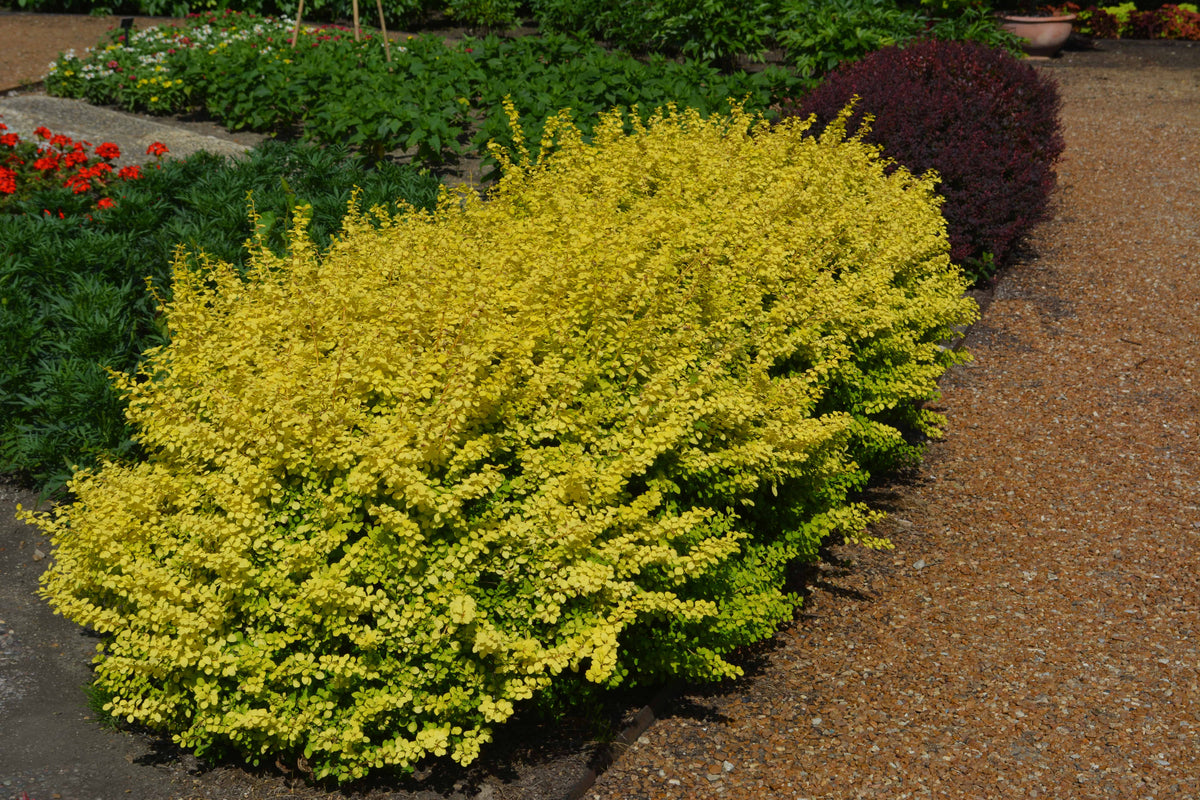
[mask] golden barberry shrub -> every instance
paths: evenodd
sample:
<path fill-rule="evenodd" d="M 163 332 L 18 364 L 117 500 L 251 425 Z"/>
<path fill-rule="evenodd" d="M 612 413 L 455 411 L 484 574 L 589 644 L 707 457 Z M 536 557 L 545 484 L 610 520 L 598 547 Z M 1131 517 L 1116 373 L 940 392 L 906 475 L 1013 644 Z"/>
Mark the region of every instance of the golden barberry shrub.
<path fill-rule="evenodd" d="M 676 676 L 705 681 L 739 674 L 726 657 L 735 648 L 771 635 L 800 602 L 783 589 L 785 567 L 836 533 L 877 545 L 864 532 L 874 513 L 846 497 L 863 476 L 853 451 L 865 437 L 897 435 L 871 415 L 936 395 L 935 379 L 955 357 L 936 345 L 975 313 L 951 264 L 932 180 L 884 171 L 874 148 L 832 129 L 816 140 L 795 120 L 774 128 L 736 109 L 724 118 L 668 111 L 643 124 L 610 115 L 587 144 L 564 115 L 552 121 L 540 161 L 512 163 L 489 199 L 445 192 L 437 211 L 385 216 L 353 209 L 337 242 L 320 257 L 297 224 L 286 257 L 259 246 L 245 276 L 219 262 L 195 272 L 179 262 L 167 315 L 171 343 L 151 355 L 141 374 L 118 378 L 149 460 L 77 475 L 73 503 L 32 519 L 53 537 L 56 552 L 42 591 L 62 614 L 103 634 L 95 674 L 115 716 L 169 732 L 183 746 L 299 761 L 340 782 L 439 755 L 467 764 L 521 702 L 576 673 L 599 685 Z M 833 390 L 854 407 L 828 407 Z"/>

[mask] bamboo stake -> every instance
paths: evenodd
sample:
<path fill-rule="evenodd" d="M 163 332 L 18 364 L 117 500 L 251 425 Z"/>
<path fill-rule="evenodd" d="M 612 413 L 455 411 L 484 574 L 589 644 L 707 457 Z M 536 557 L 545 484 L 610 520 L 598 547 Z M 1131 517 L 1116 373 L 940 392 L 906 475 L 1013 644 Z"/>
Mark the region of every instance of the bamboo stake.
<path fill-rule="evenodd" d="M 299 0 L 299 3 L 295 27 L 293 33 L 291 44 L 292 49 L 294 49 L 296 45 L 301 24 L 304 6 L 304 0 Z"/>
<path fill-rule="evenodd" d="M 360 42 L 360 30 L 359 11 L 358 0 L 353 0 L 352 4 L 353 14 L 353 21 L 355 41 Z"/>
<path fill-rule="evenodd" d="M 390 45 L 384 15 L 382 0 L 376 0 L 379 15 L 380 27 L 382 32 L 385 51 L 385 59 L 390 64 Z"/>

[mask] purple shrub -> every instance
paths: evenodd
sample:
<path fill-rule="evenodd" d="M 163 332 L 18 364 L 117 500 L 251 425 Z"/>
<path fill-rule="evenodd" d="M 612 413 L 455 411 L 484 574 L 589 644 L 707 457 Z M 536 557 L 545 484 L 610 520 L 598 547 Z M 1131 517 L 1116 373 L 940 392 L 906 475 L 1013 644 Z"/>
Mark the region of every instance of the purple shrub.
<path fill-rule="evenodd" d="M 809 94 L 783 108 L 785 114 L 816 115 L 818 132 L 857 96 L 848 130 L 855 130 L 866 114 L 874 117 L 866 139 L 882 146 L 884 154 L 918 175 L 932 168 L 939 173 L 953 259 L 975 273 L 977 279 L 989 277 L 990 264 L 1000 264 L 1022 234 L 1047 215 L 1049 198 L 1055 185 L 1054 167 L 1064 147 L 1059 120 L 1061 101 L 1054 83 L 1008 53 L 973 42 L 922 41 L 903 48 L 891 47 L 876 51 L 860 61 L 840 67 Z"/>

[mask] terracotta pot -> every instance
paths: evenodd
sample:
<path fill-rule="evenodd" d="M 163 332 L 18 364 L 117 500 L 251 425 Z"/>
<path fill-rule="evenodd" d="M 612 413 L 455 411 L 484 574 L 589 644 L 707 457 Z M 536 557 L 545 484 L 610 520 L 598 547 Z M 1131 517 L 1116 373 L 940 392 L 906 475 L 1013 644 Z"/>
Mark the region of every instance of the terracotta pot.
<path fill-rule="evenodd" d="M 1053 16 L 1037 17 L 1000 14 L 999 18 L 1002 27 L 1024 40 L 1023 49 L 1031 58 L 1049 58 L 1058 53 L 1066 42 L 1072 30 L 1072 23 L 1076 18 L 1076 14 L 1066 14 Z"/>

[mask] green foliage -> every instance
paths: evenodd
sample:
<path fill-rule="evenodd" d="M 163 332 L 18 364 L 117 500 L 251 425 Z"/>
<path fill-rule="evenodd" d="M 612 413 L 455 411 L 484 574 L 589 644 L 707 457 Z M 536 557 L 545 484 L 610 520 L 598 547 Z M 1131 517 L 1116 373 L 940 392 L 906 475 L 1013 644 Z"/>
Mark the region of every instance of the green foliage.
<path fill-rule="evenodd" d="M 513 26 L 519 22 L 519 13 L 522 3 L 518 0 L 447 0 L 446 13 L 456 21 L 466 25 L 491 29 L 505 29 Z"/>
<path fill-rule="evenodd" d="M 976 41 L 1020 53 L 1019 40 L 1001 29 L 987 5 L 979 2 L 953 2 L 953 9 L 936 2 L 923 3 L 917 6 L 897 4 L 894 0 L 782 0 L 777 39 L 801 75 L 811 77 L 823 75 L 845 62 L 853 62 L 874 51 L 924 38 Z"/>
<path fill-rule="evenodd" d="M 250 201 L 260 214 L 258 232 L 269 246 L 282 251 L 287 223 L 296 204 L 307 201 L 314 209 L 310 232 L 320 247 L 327 247 L 357 184 L 362 187 L 362 203 L 388 205 L 401 198 L 421 206 L 431 206 L 437 191 L 435 181 L 389 163 L 369 172 L 339 148 L 321 149 L 269 142 L 243 159 L 228 162 L 208 154 L 164 162 L 162 170 L 148 169 L 141 180 L 116 185 L 111 192 L 117 204 L 99 213 L 67 188 L 46 187 L 7 206 L 0 216 L 0 404 L 0 472 L 23 476 L 51 491 L 63 485 L 75 465 L 94 465 L 100 458 L 132 456 L 136 452 L 124 420 L 124 409 L 105 372 L 133 370 L 144 351 L 165 341 L 154 302 L 144 286 L 149 278 L 165 296 L 176 246 L 241 265 L 245 259 L 245 242 L 257 233 L 245 216 Z"/>
<path fill-rule="evenodd" d="M 252 760 L 303 757 L 318 776 L 345 781 L 382 768 L 408 769 L 431 755 L 469 763 L 513 710 L 572 674 L 598 686 L 665 679 L 717 680 L 739 672 L 725 657 L 789 620 L 800 599 L 784 591 L 786 565 L 837 533 L 879 547 L 862 530 L 877 515 L 846 496 L 867 477 L 859 459 L 901 442 L 888 417 L 937 395 L 936 378 L 960 357 L 938 345 L 975 314 L 961 273 L 951 265 L 933 180 L 886 168 L 874 148 L 832 126 L 816 139 L 795 119 L 774 127 L 741 111 L 708 117 L 690 109 L 640 119 L 608 114 L 587 141 L 564 113 L 547 123 L 540 158 L 532 159 L 518 130 L 512 152 L 497 152 L 506 174 L 486 202 L 470 190 L 444 194 L 434 213 L 354 214 L 324 254 L 308 239 L 306 214 L 298 210 L 286 254 L 259 244 L 245 272 L 222 262 L 176 263 L 173 300 L 163 308 L 171 340 L 119 383 L 149 460 L 79 474 L 71 485 L 77 501 L 32 519 L 52 536 L 56 552 L 43 591 L 59 611 L 105 636 L 95 671 L 113 716 L 163 730 L 202 753 L 230 749 Z M 934 418 L 912 412 L 931 434 Z"/>
<path fill-rule="evenodd" d="M 639 52 L 654 52 L 691 57 L 728 66 L 741 56 L 758 57 L 765 51 L 777 0 L 593 0 L 533 0 L 532 5 L 535 18 L 543 30 L 576 34 L 589 38 L 602 39 L 619 48 Z"/>
<path fill-rule="evenodd" d="M 728 97 L 745 99 L 750 108 L 765 109 L 774 98 L 797 92 L 804 83 L 782 69 L 726 73 L 700 60 L 669 61 L 660 55 L 645 61 L 562 35 L 508 39 L 493 36 L 449 46 L 433 35 L 416 36 L 391 49 L 391 61 L 377 39 L 357 42 L 342 29 L 317 29 L 304 32 L 296 49 L 290 47 L 291 29 L 276 22 L 241 17 L 225 28 L 204 17 L 180 28 L 168 27 L 138 33 L 128 51 L 113 47 L 84 58 L 63 57 L 47 79 L 48 92 L 154 111 L 180 111 L 199 104 L 226 127 L 299 134 L 317 143 L 346 143 L 375 160 L 396 149 L 409 150 L 420 164 L 437 165 L 460 156 L 484 155 L 487 142 L 496 136 L 507 142 L 508 128 L 501 103 L 511 96 L 522 114 L 522 124 L 535 134 L 548 117 L 567 106 L 577 111 L 580 121 L 596 112 L 637 105 L 649 109 L 668 103 L 699 108 L 708 113 L 725 109 Z"/>
<path fill-rule="evenodd" d="M 704 115 L 726 111 L 730 97 L 743 99 L 748 108 L 763 109 L 774 99 L 804 86 L 792 75 L 778 68 L 728 74 L 699 61 L 672 61 L 657 55 L 641 61 L 560 34 L 509 40 L 492 37 L 469 44 L 482 72 L 489 80 L 474 88 L 480 109 L 487 110 L 475 133 L 474 145 L 481 150 L 492 140 L 510 148 L 512 131 L 503 105 L 509 100 L 519 112 L 522 129 L 530 139 L 538 140 L 544 122 L 561 108 L 570 108 L 581 130 L 588 135 L 599 113 L 615 108 L 637 109 L 644 120 L 653 109 L 667 102 L 699 110 Z"/>
<path fill-rule="evenodd" d="M 69 13 L 114 14 L 177 17 L 184 17 L 190 14 L 234 14 L 242 12 L 258 15 L 274 15 L 294 19 L 299 6 L 298 0 L 110 0 L 100 3 L 89 0 L 9 0 L 0 3 L 0 7 L 12 7 L 26 11 Z M 435 0 L 383 0 L 385 19 L 391 26 L 411 24 L 419 20 L 430 10 L 441 5 Z M 351 19 L 353 11 L 353 0 L 306 0 L 304 7 L 304 18 L 309 21 L 328 22 Z M 360 0 L 360 10 L 365 25 L 377 21 L 376 4 Z"/>
<path fill-rule="evenodd" d="M 1021 39 L 1000 26 L 992 10 L 985 3 L 973 2 L 952 13 L 948 13 L 934 18 L 926 34 L 928 38 L 944 41 L 976 42 L 995 49 L 1004 50 L 1014 55 L 1021 55 Z"/>
<path fill-rule="evenodd" d="M 844 61 L 853 61 L 872 51 L 917 37 L 926 29 L 920 12 L 902 9 L 890 0 L 784 0 L 777 38 L 800 73 L 810 77 L 826 74 Z"/>
<path fill-rule="evenodd" d="M 385 62 L 383 50 L 376 45 L 355 45 L 346 39 L 331 48 L 312 48 L 314 55 L 323 50 L 323 58 L 304 63 L 300 72 L 308 90 L 304 100 L 304 134 L 317 142 L 328 143 L 343 141 L 377 159 L 392 149 L 411 149 L 419 163 L 438 164 L 452 156 L 466 151 L 471 96 L 485 79 L 473 58 L 460 47 L 448 48 L 436 36 L 422 36 L 408 40 L 403 49 L 393 49 L 391 64 Z M 357 52 L 357 66 L 347 70 L 346 47 Z M 230 73 L 230 90 L 240 93 L 235 72 Z"/>

